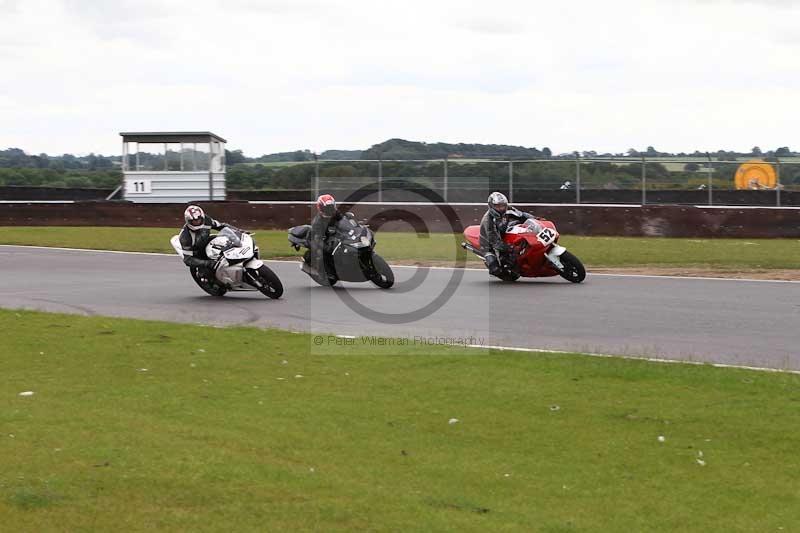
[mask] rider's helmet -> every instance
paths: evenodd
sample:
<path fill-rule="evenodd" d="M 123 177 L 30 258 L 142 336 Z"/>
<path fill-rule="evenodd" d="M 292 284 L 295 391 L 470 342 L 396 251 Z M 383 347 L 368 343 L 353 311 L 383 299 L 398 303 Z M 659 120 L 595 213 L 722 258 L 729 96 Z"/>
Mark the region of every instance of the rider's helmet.
<path fill-rule="evenodd" d="M 508 201 L 505 195 L 499 192 L 494 192 L 489 195 L 487 203 L 490 211 L 494 216 L 500 216 L 504 215 L 508 207 Z"/>
<path fill-rule="evenodd" d="M 333 216 L 336 212 L 336 202 L 333 196 L 329 194 L 322 194 L 317 200 L 317 209 L 320 215 L 324 217 L 329 217 Z"/>
<path fill-rule="evenodd" d="M 190 230 L 195 231 L 199 229 L 204 225 L 205 219 L 205 213 L 199 206 L 191 205 L 185 209 L 184 216 L 186 225 Z"/>

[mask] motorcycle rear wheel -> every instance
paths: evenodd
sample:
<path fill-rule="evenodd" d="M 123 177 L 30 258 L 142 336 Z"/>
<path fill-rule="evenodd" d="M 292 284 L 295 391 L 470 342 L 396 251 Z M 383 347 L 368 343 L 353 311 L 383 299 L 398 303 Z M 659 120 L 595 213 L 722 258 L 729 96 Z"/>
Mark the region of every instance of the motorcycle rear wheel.
<path fill-rule="evenodd" d="M 564 267 L 564 270 L 558 273 L 561 277 L 573 283 L 581 283 L 586 278 L 586 272 L 585 268 L 579 259 L 574 255 L 567 251 L 566 251 L 560 256 L 560 260 Z"/>
<path fill-rule="evenodd" d="M 508 271 L 503 271 L 496 276 L 503 281 L 508 282 L 515 282 L 521 275 L 514 272 Z"/>
<path fill-rule="evenodd" d="M 314 282 L 321 286 L 334 286 L 339 280 L 336 275 L 328 272 L 328 273 L 311 274 L 310 272 L 306 272 Z M 303 257 L 303 262 L 311 268 L 311 256 L 310 251 L 306 251 Z M 316 271 L 316 269 L 312 267 L 312 269 Z M 325 266 L 326 270 L 329 267 Z"/>
<path fill-rule="evenodd" d="M 227 291 L 225 287 L 219 284 L 218 282 L 206 280 L 200 276 L 197 267 L 192 267 L 190 270 L 191 277 L 201 289 L 210 295 L 217 297 L 221 297 L 225 295 Z"/>
<path fill-rule="evenodd" d="M 309 275 L 312 280 L 321 286 L 333 286 L 339 281 L 337 277 L 330 275 L 326 277 L 321 276 L 317 275 Z"/>

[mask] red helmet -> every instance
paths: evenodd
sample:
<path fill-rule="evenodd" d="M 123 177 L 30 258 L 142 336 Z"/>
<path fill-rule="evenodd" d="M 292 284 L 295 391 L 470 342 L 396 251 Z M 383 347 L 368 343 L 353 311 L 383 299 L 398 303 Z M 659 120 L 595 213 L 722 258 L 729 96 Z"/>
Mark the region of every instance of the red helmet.
<path fill-rule="evenodd" d="M 325 217 L 329 217 L 333 216 L 336 212 L 336 202 L 333 196 L 329 194 L 322 194 L 317 200 L 317 209 L 320 214 Z"/>
<path fill-rule="evenodd" d="M 188 228 L 193 231 L 195 231 L 203 226 L 205 222 L 205 213 L 199 206 L 191 205 L 186 208 L 184 213 L 184 217 Z"/>

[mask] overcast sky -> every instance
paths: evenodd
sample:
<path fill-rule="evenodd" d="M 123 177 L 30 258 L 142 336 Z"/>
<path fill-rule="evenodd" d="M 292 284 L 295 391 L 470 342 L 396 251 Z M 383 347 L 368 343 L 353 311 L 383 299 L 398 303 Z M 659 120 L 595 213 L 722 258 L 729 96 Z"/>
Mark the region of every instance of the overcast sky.
<path fill-rule="evenodd" d="M 423 141 L 498 143 L 551 148 L 555 153 L 590 149 L 615 152 L 652 145 L 665 151 L 800 147 L 800 6 L 800 2 L 773 0 L 574 1 L 570 2 L 494 1 L 233 0 L 176 2 L 165 0 L 0 0 L 0 148 L 19 147 L 31 153 L 120 153 L 119 131 L 210 130 L 228 139 L 228 148 L 240 148 L 250 155 L 298 149 L 360 149 L 392 137 Z"/>

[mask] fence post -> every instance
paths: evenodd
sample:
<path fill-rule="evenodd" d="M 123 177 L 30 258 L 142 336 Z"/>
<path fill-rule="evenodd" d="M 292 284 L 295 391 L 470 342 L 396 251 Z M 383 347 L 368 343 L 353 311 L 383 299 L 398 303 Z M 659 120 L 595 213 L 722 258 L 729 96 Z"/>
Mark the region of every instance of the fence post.
<path fill-rule="evenodd" d="M 509 175 L 508 180 L 509 198 L 509 202 L 514 203 L 513 184 L 513 161 L 509 161 Z"/>
<path fill-rule="evenodd" d="M 209 201 L 214 201 L 214 192 L 213 173 L 212 158 L 213 142 L 208 142 L 209 149 L 207 161 L 208 167 L 208 173 L 209 195 Z M 164 144 L 165 154 L 165 170 L 166 168 L 166 143 Z"/>
<path fill-rule="evenodd" d="M 445 203 L 448 202 L 448 156 L 445 156 L 443 164 L 443 181 L 444 179 L 443 188 L 443 198 Z"/>
<path fill-rule="evenodd" d="M 579 204 L 581 203 L 581 164 L 580 153 L 576 151 L 575 153 L 576 157 L 576 203 Z"/>
<path fill-rule="evenodd" d="M 709 206 L 713 205 L 713 195 L 712 191 L 713 187 L 713 162 L 711 156 L 707 151 L 706 155 L 708 160 L 708 204 Z"/>
<path fill-rule="evenodd" d="M 315 174 L 314 191 L 314 196 L 313 200 L 316 200 L 319 196 L 320 191 L 319 190 L 319 184 L 320 170 L 318 156 L 315 152 L 314 155 Z"/>
<path fill-rule="evenodd" d="M 383 202 L 382 185 L 382 154 L 379 154 L 378 167 L 378 202 Z"/>
<path fill-rule="evenodd" d="M 646 160 L 644 155 L 642 155 L 642 165 L 641 169 L 642 185 L 642 205 L 646 205 Z"/>
<path fill-rule="evenodd" d="M 208 185 L 209 183 L 209 201 L 214 201 L 213 180 L 213 173 L 211 165 L 209 160 Z"/>
<path fill-rule="evenodd" d="M 782 164 L 779 158 L 776 157 L 776 206 L 779 207 L 781 206 L 781 172 Z"/>

